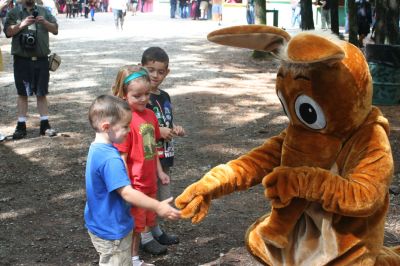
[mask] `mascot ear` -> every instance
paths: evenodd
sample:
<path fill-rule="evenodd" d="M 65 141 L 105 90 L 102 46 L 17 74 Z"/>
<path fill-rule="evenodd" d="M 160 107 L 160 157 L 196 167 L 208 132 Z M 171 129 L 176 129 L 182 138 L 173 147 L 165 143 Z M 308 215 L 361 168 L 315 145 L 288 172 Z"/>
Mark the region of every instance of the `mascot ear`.
<path fill-rule="evenodd" d="M 342 60 L 345 56 L 345 51 L 339 43 L 340 41 L 336 36 L 332 35 L 321 36 L 312 31 L 299 33 L 292 38 L 287 32 L 279 28 L 265 25 L 247 25 L 243 26 L 236 26 L 219 29 L 208 34 L 207 39 L 212 42 L 224 45 L 261 51 L 278 53 L 281 48 L 286 48 L 282 55 L 281 59 L 291 63 L 309 64 L 316 63 L 322 63 L 330 65 Z"/>
<path fill-rule="evenodd" d="M 246 25 L 244 26 L 237 26 L 229 27 L 214 31 L 208 34 L 207 38 L 209 41 L 224 45 L 255 50 L 268 52 L 272 52 L 276 51 L 282 47 L 290 40 L 290 35 L 285 31 L 279 28 L 269 26 L 261 25 Z"/>
<path fill-rule="evenodd" d="M 308 64 L 315 63 L 322 63 L 330 65 L 342 60 L 345 56 L 345 52 L 339 43 L 341 41 L 337 39 L 337 37 L 333 35 L 328 35 L 324 36 L 318 35 L 312 32 L 304 32 L 298 34 L 289 41 L 286 52 L 288 61 L 294 63 L 304 63 Z"/>

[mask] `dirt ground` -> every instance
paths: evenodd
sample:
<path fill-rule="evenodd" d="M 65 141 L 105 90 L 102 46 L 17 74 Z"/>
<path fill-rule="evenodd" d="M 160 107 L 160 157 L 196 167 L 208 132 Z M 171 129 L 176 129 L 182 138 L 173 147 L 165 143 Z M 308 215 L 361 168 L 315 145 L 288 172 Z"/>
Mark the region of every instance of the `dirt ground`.
<path fill-rule="evenodd" d="M 92 100 L 100 94 L 109 93 L 112 82 L 119 66 L 139 61 L 141 53 L 146 47 L 156 45 L 166 49 L 171 59 L 171 72 L 163 87 L 170 93 L 175 109 L 175 121 L 186 129 L 187 137 L 176 139 L 176 159 L 172 174 L 174 196 L 179 195 L 186 186 L 197 180 L 212 167 L 232 159 L 259 145 L 267 138 L 277 134 L 286 126 L 287 120 L 274 93 L 274 86 L 277 64 L 273 62 L 258 62 L 250 59 L 250 51 L 217 46 L 207 42 L 205 38 L 206 34 L 219 26 L 210 21 L 170 20 L 166 8 L 164 13 L 144 14 L 134 17 L 128 15 L 124 32 L 115 32 L 111 14 L 97 14 L 95 22 L 79 18 L 67 20 L 59 15 L 60 35 L 52 38 L 52 50 L 60 54 L 63 60 L 62 65 L 51 77 L 49 100 L 52 126 L 61 133 L 53 138 L 38 136 L 38 119 L 34 99 L 29 103 L 28 138 L 17 141 L 7 141 L 0 144 L 0 265 L 96 265 L 97 255 L 88 237 L 83 220 L 83 210 L 85 202 L 84 173 L 87 150 L 94 135 L 87 122 L 87 110 Z M 180 235 L 181 243 L 171 247 L 165 256 L 150 256 L 143 254 L 143 258 L 158 265 L 257 265 L 243 249 L 245 229 L 257 218 L 269 210 L 269 203 L 264 199 L 262 186 L 256 186 L 247 191 L 235 193 L 213 202 L 208 217 L 198 225 L 192 225 L 189 221 L 163 222 L 163 227 L 169 232 Z M 7 70 L 0 75 L 0 132 L 7 135 L 12 133 L 15 127 L 16 99 L 9 54 L 9 41 L 1 37 L 0 43 Z M 393 190 L 398 193 L 400 154 L 399 143 L 400 135 L 399 106 L 382 106 L 382 110 L 391 123 L 391 142 L 396 166 Z M 392 194 L 392 202 L 387 224 L 387 244 L 396 244 L 400 234 L 399 211 L 399 197 Z"/>

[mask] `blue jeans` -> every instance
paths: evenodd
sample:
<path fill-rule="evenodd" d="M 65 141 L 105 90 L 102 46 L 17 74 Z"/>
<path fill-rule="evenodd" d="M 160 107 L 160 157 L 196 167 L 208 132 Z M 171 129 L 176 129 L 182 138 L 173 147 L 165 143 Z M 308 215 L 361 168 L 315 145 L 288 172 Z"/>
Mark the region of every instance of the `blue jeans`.
<path fill-rule="evenodd" d="M 182 6 L 180 6 L 180 14 L 181 18 L 187 18 L 189 15 L 189 10 L 187 4 L 186 4 Z"/>
<path fill-rule="evenodd" d="M 119 9 L 115 9 L 111 10 L 113 11 L 114 20 L 116 28 L 120 27 L 119 26 L 119 24 L 121 28 L 123 27 L 124 19 L 123 11 Z"/>
<path fill-rule="evenodd" d="M 247 8 L 246 17 L 248 25 L 249 24 L 255 24 L 255 20 L 254 7 L 253 5 L 249 5 Z"/>
<path fill-rule="evenodd" d="M 175 0 L 171 0 L 170 3 L 170 18 L 175 18 L 175 15 L 177 7 L 177 1 Z"/>

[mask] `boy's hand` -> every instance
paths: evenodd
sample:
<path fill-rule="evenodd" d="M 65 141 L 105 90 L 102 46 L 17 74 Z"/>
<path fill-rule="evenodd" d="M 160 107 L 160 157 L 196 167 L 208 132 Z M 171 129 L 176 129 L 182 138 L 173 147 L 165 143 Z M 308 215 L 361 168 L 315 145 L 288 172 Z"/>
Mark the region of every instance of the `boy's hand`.
<path fill-rule="evenodd" d="M 167 141 L 171 141 L 174 136 L 174 134 L 173 130 L 167 127 L 160 127 L 160 132 L 161 138 L 162 138 Z"/>
<path fill-rule="evenodd" d="M 178 136 L 182 137 L 185 136 L 185 131 L 182 126 L 174 125 L 173 129 L 173 133 Z"/>
<path fill-rule="evenodd" d="M 165 185 L 170 183 L 170 177 L 164 172 L 162 172 L 158 174 L 158 176 L 161 181 L 161 183 Z"/>
<path fill-rule="evenodd" d="M 156 212 L 158 216 L 172 220 L 176 220 L 180 218 L 180 211 L 172 207 L 169 203 L 170 203 L 174 200 L 173 199 L 172 197 L 160 202 Z"/>

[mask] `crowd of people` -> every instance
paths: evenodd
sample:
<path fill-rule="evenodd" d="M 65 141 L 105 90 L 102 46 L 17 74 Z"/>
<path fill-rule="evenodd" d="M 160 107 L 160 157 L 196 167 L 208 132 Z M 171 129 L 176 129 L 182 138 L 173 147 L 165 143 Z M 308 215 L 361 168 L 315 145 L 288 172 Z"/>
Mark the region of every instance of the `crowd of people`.
<path fill-rule="evenodd" d="M 371 32 L 371 39 L 374 40 L 375 22 L 375 17 L 374 13 L 373 8 L 369 0 L 355 0 L 356 8 L 356 14 L 358 41 L 358 45 L 360 48 L 364 47 L 364 41 L 366 36 Z M 330 29 L 331 25 L 331 0 L 319 0 L 315 2 L 319 8 L 321 17 L 321 29 L 326 30 Z M 292 15 L 291 18 L 291 25 L 293 28 L 300 27 L 301 23 L 301 15 L 300 13 L 301 9 L 300 0 L 291 0 Z M 347 0 L 346 0 L 344 4 L 345 10 L 345 33 L 349 33 L 349 25 L 347 4 Z"/>
<path fill-rule="evenodd" d="M 216 20 L 220 24 L 222 20 L 222 8 L 223 0 L 170 0 L 170 18 L 175 18 L 178 16 L 183 19 L 190 18 L 194 20 L 207 20 L 211 19 Z"/>

